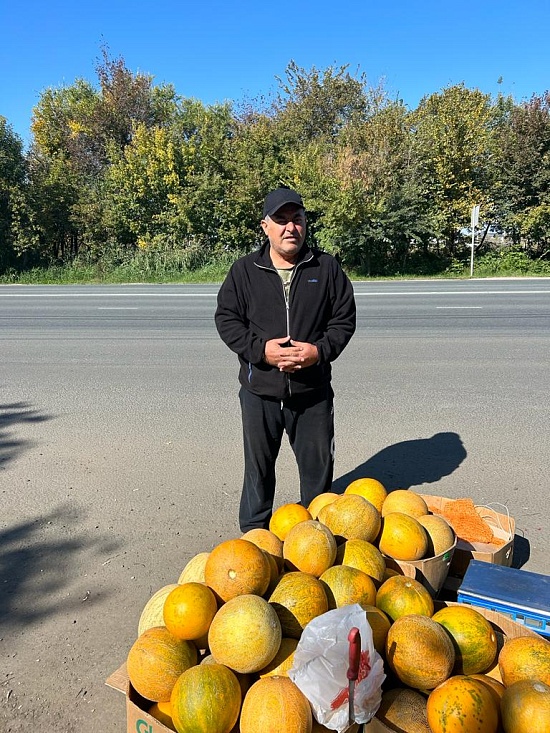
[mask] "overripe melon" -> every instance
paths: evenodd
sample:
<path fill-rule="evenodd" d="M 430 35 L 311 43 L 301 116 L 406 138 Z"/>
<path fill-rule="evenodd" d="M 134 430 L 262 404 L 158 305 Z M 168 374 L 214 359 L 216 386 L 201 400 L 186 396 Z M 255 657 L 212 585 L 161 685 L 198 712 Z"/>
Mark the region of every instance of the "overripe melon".
<path fill-rule="evenodd" d="M 414 561 L 422 559 L 426 555 L 428 548 L 428 535 L 423 526 L 414 517 L 398 512 L 394 512 L 385 515 L 382 521 L 382 528 L 378 543 L 379 548 L 382 554 L 394 559 L 404 561 Z"/>
<path fill-rule="evenodd" d="M 197 664 L 198 656 L 196 647 L 192 642 L 178 639 L 171 634 L 165 626 L 150 628 L 140 635 L 129 650 L 127 661 L 127 671 L 129 679 L 135 689 L 140 695 L 153 702 L 169 702 L 173 686 L 180 675 L 187 669 Z"/>
<path fill-rule="evenodd" d="M 432 733 L 497 733 L 499 721 L 498 714 L 498 708 L 490 691 L 479 681 L 468 676 L 458 675 L 449 678 L 433 690 L 428 697 L 427 706 L 427 718 Z"/>
<path fill-rule="evenodd" d="M 376 581 L 381 582 L 383 581 L 386 568 L 386 562 L 382 554 L 377 547 L 373 544 L 364 540 L 356 539 L 351 539 L 338 546 L 335 564 L 341 564 L 353 567 L 364 572 Z"/>
<path fill-rule="evenodd" d="M 211 623 L 208 635 L 208 646 L 215 660 L 237 672 L 244 673 L 258 672 L 272 661 L 280 647 L 282 636 L 281 625 L 274 609 L 266 600 L 256 595 L 249 594 L 237 596 L 226 602 L 219 610 Z"/>
<path fill-rule="evenodd" d="M 550 642 L 540 637 L 525 636 L 507 639 L 498 656 L 498 664 L 503 683 L 507 687 L 519 680 L 536 679 L 550 686 Z"/>
<path fill-rule="evenodd" d="M 490 623 L 476 609 L 465 606 L 448 606 L 435 613 L 432 618 L 446 629 L 450 636 L 455 647 L 456 660 L 454 670 L 454 674 L 470 675 L 484 672 L 491 667 L 497 657 L 497 638 L 494 630 Z"/>
<path fill-rule="evenodd" d="M 390 627 L 386 641 L 386 659 L 393 672 L 404 685 L 421 690 L 430 690 L 436 687 L 450 676 L 455 662 L 455 653 L 451 639 L 442 626 L 426 616 L 416 615 L 409 615 L 398 618 Z"/>
<path fill-rule="evenodd" d="M 239 595 L 250 594 L 263 595 L 268 588 L 271 576 L 270 564 L 264 552 L 253 543 L 242 539 L 231 539 L 218 544 L 210 553 L 205 565 L 204 574 L 206 583 L 223 602 L 227 601 Z"/>
<path fill-rule="evenodd" d="M 286 564 L 290 570 L 296 570 L 308 573 L 318 577 L 326 570 L 332 566 L 336 558 L 337 546 L 334 536 L 328 527 L 316 520 L 308 520 L 296 524 L 288 533 L 283 544 L 283 554 Z"/>
<path fill-rule="evenodd" d="M 328 611 L 328 599 L 322 583 L 319 579 L 309 574 L 295 571 L 287 573 L 281 576 L 278 583 L 268 601 L 274 609 L 280 621 L 284 636 L 299 639 L 305 626 L 314 618 Z"/>
<path fill-rule="evenodd" d="M 375 605 L 383 611 L 394 621 L 403 616 L 412 614 L 423 615 L 430 617 L 434 614 L 434 604 L 431 595 L 423 585 L 414 579 L 399 575 L 395 575 L 389 578 L 381 585 L 377 592 Z"/>
<path fill-rule="evenodd" d="M 383 504 L 381 512 L 383 518 L 389 513 L 397 512 L 405 514 L 415 518 L 428 514 L 429 510 L 426 501 L 418 494 L 412 490 L 398 489 L 388 494 Z"/>
<path fill-rule="evenodd" d="M 177 733 L 230 733 L 237 722 L 241 705 L 241 689 L 236 676 L 230 669 L 220 664 L 194 666 L 183 673 L 176 682 L 171 695 L 172 717 Z"/>
<path fill-rule="evenodd" d="M 378 535 L 381 524 L 380 512 L 373 505 L 361 496 L 354 494 L 344 494 L 331 503 L 321 509 L 318 516 L 319 521 L 328 526 L 339 543 L 351 539 L 361 539 L 372 543 Z"/>
<path fill-rule="evenodd" d="M 338 565 L 328 568 L 320 577 L 320 581 L 324 584 L 329 606 L 329 610 L 356 603 L 363 605 L 374 605 L 376 598 L 376 588 L 371 577 L 360 570 L 346 565 Z"/>
<path fill-rule="evenodd" d="M 502 721 L 505 733 L 550 733 L 550 686 L 538 680 L 523 680 L 515 682 L 505 689 L 501 701 Z"/>
<path fill-rule="evenodd" d="M 243 702 L 240 720 L 240 733 L 306 733 L 311 733 L 312 727 L 312 714 L 309 701 L 289 677 L 264 677 L 252 685 Z"/>
<path fill-rule="evenodd" d="M 269 530 L 272 532 L 283 542 L 291 528 L 300 522 L 313 519 L 308 510 L 300 504 L 294 503 L 287 503 L 277 508 L 273 513 L 269 523 Z"/>
<path fill-rule="evenodd" d="M 171 591 L 179 585 L 177 584 L 167 584 L 155 592 L 153 596 L 148 600 L 140 616 L 138 624 L 138 636 L 148 629 L 153 627 L 164 626 L 163 612 L 164 602 Z"/>
<path fill-rule="evenodd" d="M 344 493 L 349 494 L 358 494 L 375 506 L 380 513 L 384 502 L 388 494 L 387 490 L 381 482 L 373 478 L 359 478 L 350 483 L 346 488 Z"/>

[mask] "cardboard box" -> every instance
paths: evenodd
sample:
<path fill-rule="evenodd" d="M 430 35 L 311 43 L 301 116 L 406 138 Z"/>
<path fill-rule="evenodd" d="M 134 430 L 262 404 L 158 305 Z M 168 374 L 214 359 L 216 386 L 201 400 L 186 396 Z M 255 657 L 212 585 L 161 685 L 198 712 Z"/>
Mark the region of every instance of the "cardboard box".
<path fill-rule="evenodd" d="M 503 543 L 499 544 L 471 543 L 458 537 L 457 543 L 449 570 L 448 575 L 454 578 L 462 578 L 467 570 L 470 560 L 474 559 L 504 566 L 512 566 L 515 526 L 515 520 L 507 514 L 500 513 L 488 506 L 477 506 L 476 510 L 480 517 L 490 525 L 494 534 Z M 454 500 L 445 497 L 426 495 L 421 495 L 428 505 L 431 512 L 435 514 L 441 514 L 445 506 Z"/>
<path fill-rule="evenodd" d="M 499 652 L 507 638 L 514 638 L 527 636 L 540 637 L 538 634 L 522 625 L 511 620 L 503 614 L 483 608 L 476 608 L 492 625 L 496 633 Z M 364 733 L 393 733 L 392 729 L 376 718 L 364 726 Z M 435 601 L 435 611 L 439 610 L 444 607 L 451 606 L 463 606 L 463 604 L 452 602 Z"/>
<path fill-rule="evenodd" d="M 151 702 L 146 700 L 135 691 L 129 681 L 125 662 L 121 667 L 111 674 L 105 683 L 112 688 L 125 694 L 126 704 L 127 733 L 172 733 L 174 732 L 145 711 L 151 706 Z"/>
<path fill-rule="evenodd" d="M 444 552 L 430 558 L 423 559 L 416 561 L 398 561 L 385 556 L 386 566 L 408 577 L 414 578 L 427 588 L 433 598 L 437 596 L 444 584 L 450 569 L 457 544 L 457 538 L 455 534 L 455 540 L 453 546 Z"/>

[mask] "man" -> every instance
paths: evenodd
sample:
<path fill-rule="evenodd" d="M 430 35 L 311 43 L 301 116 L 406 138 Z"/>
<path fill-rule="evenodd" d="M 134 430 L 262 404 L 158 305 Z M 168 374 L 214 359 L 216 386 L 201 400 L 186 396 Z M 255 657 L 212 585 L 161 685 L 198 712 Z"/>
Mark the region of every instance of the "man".
<path fill-rule="evenodd" d="M 275 464 L 285 430 L 297 461 L 300 480 L 301 503 L 307 507 L 315 495 L 330 490 L 333 476 L 334 451 L 333 391 L 331 385 L 331 362 L 338 357 L 354 334 L 356 314 L 352 285 L 334 257 L 305 245 L 306 217 L 301 195 L 289 188 L 279 188 L 270 192 L 265 199 L 261 224 L 267 239 L 259 251 L 246 255 L 234 263 L 219 291 L 215 322 L 221 338 L 238 356 L 245 468 L 239 515 L 242 533 L 256 527 L 268 528 L 272 513 L 275 491 Z"/>

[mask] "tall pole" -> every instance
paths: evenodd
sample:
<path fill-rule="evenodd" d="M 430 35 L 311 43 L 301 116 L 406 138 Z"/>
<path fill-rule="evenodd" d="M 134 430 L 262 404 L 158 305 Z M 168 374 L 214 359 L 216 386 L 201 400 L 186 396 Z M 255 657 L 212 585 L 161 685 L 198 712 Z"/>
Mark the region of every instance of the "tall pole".
<path fill-rule="evenodd" d="M 470 277 L 473 277 L 474 261 L 475 234 L 475 229 L 478 223 L 479 219 L 479 205 L 472 206 L 471 215 L 471 248 L 470 271 Z"/>
<path fill-rule="evenodd" d="M 470 270 L 470 277 L 473 277 L 474 265 L 474 247 L 475 229 L 476 228 L 472 227 L 471 246 Z"/>

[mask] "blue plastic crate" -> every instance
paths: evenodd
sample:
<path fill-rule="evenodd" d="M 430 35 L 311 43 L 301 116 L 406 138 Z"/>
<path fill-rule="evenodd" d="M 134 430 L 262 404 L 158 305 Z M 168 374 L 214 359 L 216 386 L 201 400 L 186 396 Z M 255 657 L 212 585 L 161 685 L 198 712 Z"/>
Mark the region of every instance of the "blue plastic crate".
<path fill-rule="evenodd" d="M 505 615 L 514 621 L 546 637 L 550 637 L 550 576 L 535 573 L 523 570 L 471 560 L 457 594 L 457 602 L 490 609 Z"/>

